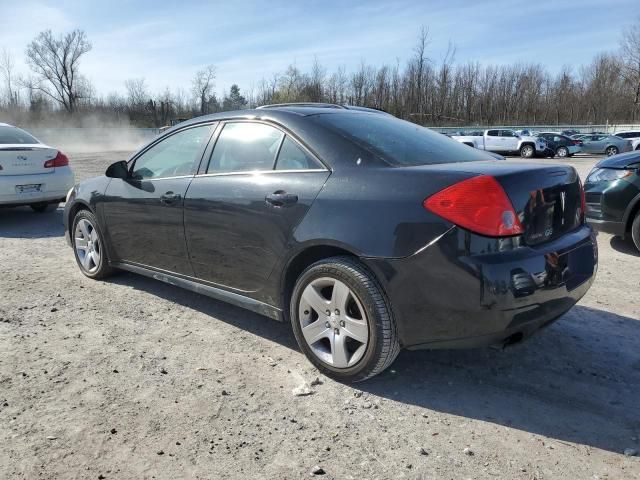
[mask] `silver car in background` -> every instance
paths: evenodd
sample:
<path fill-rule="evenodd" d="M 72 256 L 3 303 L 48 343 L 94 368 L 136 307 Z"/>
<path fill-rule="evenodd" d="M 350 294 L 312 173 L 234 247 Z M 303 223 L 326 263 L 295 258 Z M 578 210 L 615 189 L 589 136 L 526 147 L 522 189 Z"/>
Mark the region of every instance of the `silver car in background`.
<path fill-rule="evenodd" d="M 605 134 L 588 134 L 580 137 L 580 139 L 583 143 L 582 148 L 583 153 L 604 154 L 611 156 L 620 153 L 632 151 L 633 149 L 631 141 L 613 135 Z"/>

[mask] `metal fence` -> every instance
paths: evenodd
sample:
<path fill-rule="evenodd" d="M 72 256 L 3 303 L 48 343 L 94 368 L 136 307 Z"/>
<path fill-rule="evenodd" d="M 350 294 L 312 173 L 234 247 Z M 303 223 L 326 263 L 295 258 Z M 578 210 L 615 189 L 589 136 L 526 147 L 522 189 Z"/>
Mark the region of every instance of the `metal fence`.
<path fill-rule="evenodd" d="M 604 124 L 600 125 L 501 125 L 481 126 L 477 125 L 469 126 L 443 127 L 427 127 L 438 132 L 451 134 L 453 133 L 505 128 L 504 129 L 537 131 L 542 132 L 546 131 L 553 132 L 559 132 L 565 130 L 574 130 L 580 133 L 603 132 L 612 134 L 618 132 L 630 130 L 636 130 L 640 131 L 640 124 Z"/>

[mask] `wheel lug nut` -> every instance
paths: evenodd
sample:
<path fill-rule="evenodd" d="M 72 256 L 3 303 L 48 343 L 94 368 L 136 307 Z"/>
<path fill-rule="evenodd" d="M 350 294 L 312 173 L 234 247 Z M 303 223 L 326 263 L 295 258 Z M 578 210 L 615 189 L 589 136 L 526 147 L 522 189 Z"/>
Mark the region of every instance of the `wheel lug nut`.
<path fill-rule="evenodd" d="M 330 327 L 330 323 L 329 322 L 325 322 L 325 327 L 328 328 Z"/>
<path fill-rule="evenodd" d="M 345 321 L 341 321 L 340 324 L 341 327 L 345 327 Z"/>
<path fill-rule="evenodd" d="M 336 333 L 334 334 L 339 334 L 339 329 L 337 328 L 335 328 L 334 332 Z"/>
<path fill-rule="evenodd" d="M 340 310 L 336 309 L 335 312 L 336 315 L 340 315 Z"/>
<path fill-rule="evenodd" d="M 328 316 L 332 315 L 331 314 L 330 310 L 326 310 L 326 315 Z"/>

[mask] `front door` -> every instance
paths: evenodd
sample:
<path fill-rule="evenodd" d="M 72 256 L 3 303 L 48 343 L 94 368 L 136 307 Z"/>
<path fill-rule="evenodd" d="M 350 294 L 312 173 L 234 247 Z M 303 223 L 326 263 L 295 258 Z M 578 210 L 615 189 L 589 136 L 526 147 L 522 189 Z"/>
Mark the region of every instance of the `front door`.
<path fill-rule="evenodd" d="M 196 176 L 188 189 L 185 201 L 185 232 L 192 265 L 197 277 L 213 283 L 243 292 L 257 292 L 264 286 L 278 260 L 282 258 L 291 240 L 294 229 L 304 217 L 329 175 L 329 171 L 299 143 L 273 126 L 257 122 L 233 122 L 225 124 L 218 138 L 205 174 Z"/>
<path fill-rule="evenodd" d="M 211 125 L 202 125 L 181 130 L 155 143 L 130 162 L 130 179 L 112 179 L 106 190 L 103 212 L 110 248 L 109 254 L 112 261 L 133 263 L 187 275 L 193 274 L 188 258 L 183 227 L 183 209 L 185 194 L 196 170 L 211 132 Z"/>

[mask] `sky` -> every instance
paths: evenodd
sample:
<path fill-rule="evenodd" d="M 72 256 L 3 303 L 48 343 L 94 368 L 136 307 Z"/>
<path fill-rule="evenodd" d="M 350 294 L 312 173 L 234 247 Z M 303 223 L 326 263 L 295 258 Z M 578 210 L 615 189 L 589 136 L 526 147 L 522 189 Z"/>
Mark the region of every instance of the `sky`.
<path fill-rule="evenodd" d="M 20 72 L 28 72 L 24 57 L 26 46 L 41 30 L 50 29 L 57 34 L 77 28 L 85 30 L 93 48 L 82 60 L 80 70 L 91 81 L 99 95 L 125 91 L 125 79 L 143 77 L 152 93 L 179 86 L 188 91 L 194 72 L 211 63 L 217 67 L 216 90 L 219 94 L 237 82 L 243 91 L 293 64 L 302 70 L 308 70 L 315 57 L 330 73 L 343 65 L 347 71 L 354 70 L 363 60 L 374 65 L 404 63 L 412 54 L 421 26 L 429 28 L 428 56 L 437 62 L 443 58 L 450 41 L 456 46 L 455 62 L 479 61 L 484 64 L 541 63 L 554 73 L 567 64 L 575 69 L 591 61 L 595 54 L 616 49 L 622 28 L 638 20 L 638 0 L 486 0 L 438 0 L 350 1 L 346 0 L 234 1 L 61 0 L 57 1 L 0 0 L 0 50 L 7 49 L 14 57 Z"/>

